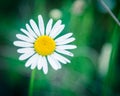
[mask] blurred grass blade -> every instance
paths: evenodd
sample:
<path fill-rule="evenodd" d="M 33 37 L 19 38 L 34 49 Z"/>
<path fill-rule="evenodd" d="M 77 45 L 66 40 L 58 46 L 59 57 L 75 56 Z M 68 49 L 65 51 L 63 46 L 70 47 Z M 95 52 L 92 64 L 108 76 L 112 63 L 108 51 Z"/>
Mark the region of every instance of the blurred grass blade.
<path fill-rule="evenodd" d="M 111 16 L 120 27 L 120 22 L 119 21 L 110 9 L 107 5 L 103 0 L 100 0 L 101 3 Z"/>
<path fill-rule="evenodd" d="M 117 84 L 117 78 L 118 78 L 116 74 L 117 73 L 116 69 L 117 65 L 117 60 L 116 62 L 117 58 L 116 60 L 118 54 L 120 53 L 118 53 L 119 47 L 118 49 L 119 45 L 118 47 L 120 38 L 119 26 L 116 25 L 113 31 L 113 35 L 111 39 L 112 47 L 112 52 L 110 57 L 109 66 L 108 72 L 104 82 L 105 82 L 105 84 L 103 88 L 103 96 L 108 96 L 107 89 L 108 85 L 110 89 L 111 87 L 111 90 L 116 82 Z M 120 18 L 120 14 L 119 12 L 118 18 Z"/>

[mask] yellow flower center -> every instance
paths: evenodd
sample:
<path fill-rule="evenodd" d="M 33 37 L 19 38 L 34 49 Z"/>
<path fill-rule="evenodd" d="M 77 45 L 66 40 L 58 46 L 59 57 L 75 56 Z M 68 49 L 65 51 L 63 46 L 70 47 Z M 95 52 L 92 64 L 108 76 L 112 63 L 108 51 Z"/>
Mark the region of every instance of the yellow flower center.
<path fill-rule="evenodd" d="M 37 38 L 34 44 L 34 48 L 37 53 L 43 56 L 46 56 L 52 54 L 54 52 L 56 45 L 55 41 L 50 37 L 48 36 L 41 36 Z"/>

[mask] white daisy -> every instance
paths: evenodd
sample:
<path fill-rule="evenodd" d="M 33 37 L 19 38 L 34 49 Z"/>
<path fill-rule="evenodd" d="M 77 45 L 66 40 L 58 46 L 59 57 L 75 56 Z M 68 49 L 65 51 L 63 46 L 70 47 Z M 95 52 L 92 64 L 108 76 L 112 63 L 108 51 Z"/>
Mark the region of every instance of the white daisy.
<path fill-rule="evenodd" d="M 34 20 L 31 19 L 30 21 L 30 25 L 28 24 L 26 24 L 26 29 L 21 28 L 21 32 L 22 30 L 23 34 L 16 34 L 16 36 L 19 40 L 18 41 L 14 41 L 14 45 L 20 47 L 17 51 L 17 52 L 22 54 L 19 58 L 19 60 L 24 60 L 28 59 L 25 65 L 27 67 L 31 66 L 31 69 L 35 69 L 37 67 L 38 71 L 39 70 L 43 69 L 43 71 L 46 75 L 48 71 L 48 65 L 49 63 L 52 67 L 52 68 L 56 70 L 61 68 L 61 63 L 64 64 L 70 63 L 70 60 L 65 57 L 65 55 L 72 56 L 74 55 L 70 52 L 69 51 L 70 49 L 74 49 L 77 47 L 74 45 L 70 44 L 71 42 L 75 40 L 76 39 L 72 37 L 72 33 L 68 33 L 62 36 L 58 37 L 58 36 L 63 30 L 65 26 L 64 24 L 60 24 L 63 22 L 60 20 L 59 20 L 55 23 L 53 27 L 52 28 L 53 21 L 54 20 L 50 19 L 47 24 L 46 29 L 45 28 L 42 16 L 40 14 L 38 17 L 38 27 Z"/>

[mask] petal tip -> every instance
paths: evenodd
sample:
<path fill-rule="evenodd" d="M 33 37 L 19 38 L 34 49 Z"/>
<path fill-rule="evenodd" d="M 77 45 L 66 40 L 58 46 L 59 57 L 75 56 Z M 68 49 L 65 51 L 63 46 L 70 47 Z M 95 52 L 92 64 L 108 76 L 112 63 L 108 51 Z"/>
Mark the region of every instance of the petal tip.
<path fill-rule="evenodd" d="M 29 66 L 25 64 L 26 69 L 28 66 L 29 68 Z"/>
<path fill-rule="evenodd" d="M 76 44 L 75 47 L 76 48 L 77 48 Z"/>
<path fill-rule="evenodd" d="M 38 17 L 42 17 L 41 13 L 40 15 L 39 13 Z"/>
<path fill-rule="evenodd" d="M 45 76 L 48 72 L 46 71 L 44 71 Z"/>
<path fill-rule="evenodd" d="M 31 68 L 30 66 L 31 70 L 34 70 L 36 68 L 31 66 Z"/>
<path fill-rule="evenodd" d="M 13 45 L 16 46 L 16 41 L 15 42 L 14 40 Z"/>

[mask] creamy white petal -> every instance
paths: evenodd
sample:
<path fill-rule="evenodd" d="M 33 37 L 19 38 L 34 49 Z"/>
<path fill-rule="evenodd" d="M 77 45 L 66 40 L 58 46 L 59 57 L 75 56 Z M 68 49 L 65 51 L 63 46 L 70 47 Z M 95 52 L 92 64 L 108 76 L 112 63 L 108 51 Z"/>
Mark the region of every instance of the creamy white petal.
<path fill-rule="evenodd" d="M 55 62 L 58 67 L 58 69 L 61 69 L 62 68 L 61 65 L 57 59 L 53 56 L 55 54 L 52 54 L 51 57 Z"/>
<path fill-rule="evenodd" d="M 60 68 L 58 66 L 51 56 L 50 54 L 48 57 L 47 55 L 47 58 L 49 62 L 53 69 L 57 70 L 58 69 Z"/>
<path fill-rule="evenodd" d="M 20 56 L 19 59 L 20 60 L 25 60 L 31 56 L 36 52 L 32 51 L 28 52 L 30 53 L 25 53 Z"/>
<path fill-rule="evenodd" d="M 33 56 L 28 59 L 25 65 L 25 67 L 29 67 L 36 59 L 36 54 L 33 55 Z"/>
<path fill-rule="evenodd" d="M 58 20 L 54 25 L 51 31 L 50 32 L 49 36 L 51 36 L 53 34 L 54 30 L 58 29 L 60 26 L 62 22 L 61 20 Z"/>
<path fill-rule="evenodd" d="M 37 25 L 34 20 L 31 19 L 30 22 L 31 26 L 36 34 L 38 35 L 36 36 L 40 36 L 40 32 Z"/>
<path fill-rule="evenodd" d="M 62 21 L 60 20 L 58 20 L 54 25 L 52 29 L 53 30 L 57 28 L 55 27 L 59 27 L 57 26 L 61 25 Z"/>
<path fill-rule="evenodd" d="M 60 42 L 57 42 L 56 45 L 62 45 L 70 43 L 74 41 L 76 39 L 72 37 L 73 38 L 70 38 Z"/>
<path fill-rule="evenodd" d="M 56 40 L 55 38 L 55 42 L 60 42 L 65 40 L 73 35 L 73 33 L 68 33 L 64 35 L 60 37 L 59 36 Z"/>
<path fill-rule="evenodd" d="M 34 52 L 34 48 L 21 48 L 16 51 L 19 53 L 25 53 Z"/>
<path fill-rule="evenodd" d="M 60 58 L 58 60 L 62 62 L 63 61 L 67 62 L 65 63 L 64 63 L 65 65 L 68 61 L 69 64 L 70 62 L 70 60 L 69 60 L 63 56 L 55 52 L 54 51 L 54 56 L 56 56 L 56 58 Z"/>
<path fill-rule="evenodd" d="M 20 30 L 31 39 L 34 41 L 35 41 L 35 39 L 29 32 L 22 28 Z"/>
<path fill-rule="evenodd" d="M 48 72 L 48 66 L 47 62 L 46 57 L 42 57 L 43 69 L 44 74 L 47 74 Z"/>
<path fill-rule="evenodd" d="M 60 34 L 63 30 L 65 26 L 66 25 L 59 25 L 61 26 L 57 26 L 59 27 L 57 28 L 52 31 L 51 32 L 50 36 L 53 38 L 54 38 Z"/>
<path fill-rule="evenodd" d="M 56 64 L 58 65 L 58 69 L 61 69 L 62 67 L 58 60 L 56 58 L 55 60 Z"/>
<path fill-rule="evenodd" d="M 62 45 L 60 46 L 56 46 L 56 48 L 61 49 L 74 49 L 78 47 L 75 45 Z"/>
<path fill-rule="evenodd" d="M 57 55 L 55 54 L 57 53 L 53 53 L 53 57 L 60 62 L 64 64 L 68 63 L 63 59 L 61 58 Z"/>
<path fill-rule="evenodd" d="M 50 19 L 47 24 L 46 29 L 46 35 L 50 35 L 49 34 L 51 31 L 52 27 L 53 19 Z"/>
<path fill-rule="evenodd" d="M 56 49 L 57 52 L 62 54 L 67 55 L 73 57 L 74 56 L 73 53 L 70 52 L 66 50 L 60 49 Z"/>
<path fill-rule="evenodd" d="M 41 15 L 39 15 L 38 18 L 39 25 L 39 29 L 41 33 L 41 35 L 44 35 L 44 23 L 43 19 Z"/>
<path fill-rule="evenodd" d="M 19 41 L 15 41 L 12 43 L 16 46 L 21 47 L 33 47 L 33 44 L 27 42 Z"/>
<path fill-rule="evenodd" d="M 34 31 L 33 31 L 29 25 L 30 24 L 26 24 L 26 27 L 29 33 L 35 38 L 37 38 L 37 36 Z"/>
<path fill-rule="evenodd" d="M 37 66 L 38 70 L 41 70 L 43 66 L 42 58 L 39 54 L 38 63 L 37 61 Z"/>
<path fill-rule="evenodd" d="M 35 59 L 32 64 L 31 67 L 32 70 L 36 68 L 34 67 L 37 67 L 37 64 L 39 56 L 37 53 L 34 58 L 35 58 Z"/>
<path fill-rule="evenodd" d="M 33 40 L 26 36 L 21 34 L 16 34 L 16 37 L 21 40 L 32 43 L 35 42 Z"/>

